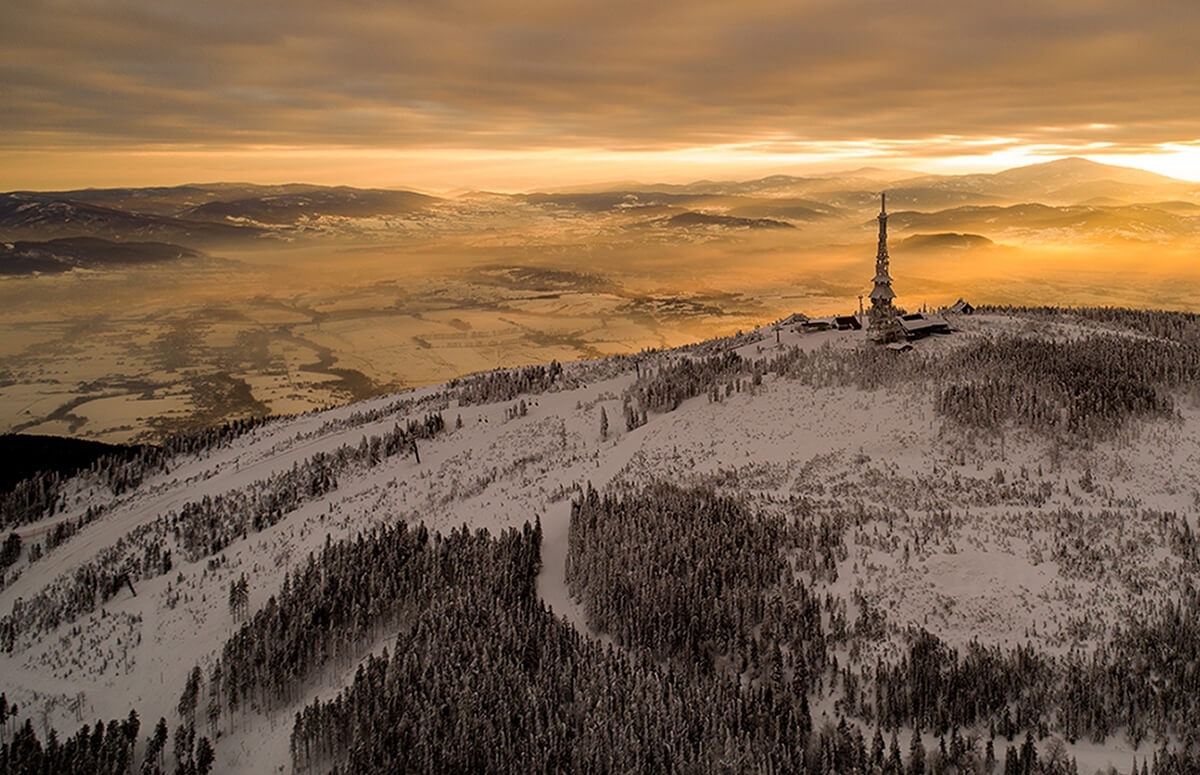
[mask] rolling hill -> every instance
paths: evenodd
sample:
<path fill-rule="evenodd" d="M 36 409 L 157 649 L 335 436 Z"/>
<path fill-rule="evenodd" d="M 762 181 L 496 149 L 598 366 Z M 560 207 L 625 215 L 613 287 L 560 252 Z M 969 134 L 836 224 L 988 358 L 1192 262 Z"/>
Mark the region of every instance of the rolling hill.
<path fill-rule="evenodd" d="M 67 238 L 95 238 L 113 241 L 158 241 L 180 244 L 190 247 L 209 247 L 242 244 L 259 239 L 267 232 L 258 226 L 203 222 L 174 216 L 132 211 L 48 195 L 15 193 L 0 195 L 0 239 L 7 241 L 42 241 Z"/>
<path fill-rule="evenodd" d="M 0 274 L 13 275 L 63 272 L 78 268 L 95 270 L 135 265 L 157 264 L 201 256 L 200 252 L 177 245 L 158 242 L 119 242 L 93 237 L 66 237 L 40 242 L 19 241 L 12 243 L 0 243 Z"/>
<path fill-rule="evenodd" d="M 1038 238 L 1044 240 L 1061 240 L 1072 238 L 1106 241 L 1115 240 L 1173 243 L 1188 241 L 1200 236 L 1200 218 L 1144 205 L 1108 206 L 1050 206 L 1042 204 L 1022 204 L 1009 206 L 968 206 L 930 212 L 898 211 L 891 214 L 890 223 L 899 231 L 937 232 L 944 231 L 966 231 L 984 234 L 993 239 L 1008 237 Z"/>
<path fill-rule="evenodd" d="M 384 215 L 404 216 L 420 212 L 439 200 L 433 197 L 412 192 L 338 187 L 299 191 L 209 202 L 187 210 L 184 215 L 189 218 L 208 221 L 235 221 L 243 220 L 276 226 L 297 224 L 303 221 L 328 216 L 343 218 L 369 218 Z"/>

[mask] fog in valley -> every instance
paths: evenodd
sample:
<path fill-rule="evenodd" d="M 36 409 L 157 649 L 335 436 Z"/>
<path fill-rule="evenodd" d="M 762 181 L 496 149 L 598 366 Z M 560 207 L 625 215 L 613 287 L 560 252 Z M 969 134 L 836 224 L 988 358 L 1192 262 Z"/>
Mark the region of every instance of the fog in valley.
<path fill-rule="evenodd" d="M 203 188 L 4 195 L 10 204 L 0 231 L 12 256 L 0 281 L 0 430 L 77 436 L 115 442 L 143 440 L 240 417 L 297 413 L 489 369 L 673 347 L 769 323 L 798 311 L 810 315 L 851 314 L 870 288 L 876 245 L 878 190 L 889 188 L 891 270 L 901 306 L 911 310 L 949 305 L 961 296 L 975 304 L 1101 306 L 1186 310 L 1197 308 L 1190 290 L 1199 287 L 1196 186 L 1079 161 L 1074 193 L 1041 185 L 1000 193 L 986 187 L 965 195 L 939 178 L 915 183 L 859 176 L 851 179 L 770 178 L 750 183 L 630 188 L 604 192 L 527 195 L 476 194 L 375 204 L 353 189 Z M 20 240 L 82 236 L 196 248 L 155 261 L 44 263 L 62 259 L 60 248 L 21 248 Z M 1105 204 L 1064 204 L 1080 198 Z"/>

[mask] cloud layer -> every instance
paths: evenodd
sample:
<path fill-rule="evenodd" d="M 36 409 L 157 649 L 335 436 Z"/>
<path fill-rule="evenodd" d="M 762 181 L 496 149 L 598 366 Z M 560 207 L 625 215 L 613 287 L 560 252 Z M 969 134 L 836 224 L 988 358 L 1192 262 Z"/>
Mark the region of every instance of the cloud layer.
<path fill-rule="evenodd" d="M 961 153 L 964 143 L 976 141 L 1138 153 L 1168 142 L 1192 142 L 1200 133 L 1200 59 L 1194 52 L 1200 5 L 1192 0 L 1012 0 L 994 3 L 924 0 L 885 3 L 874 0 L 689 0 L 581 2 L 577 0 L 354 0 L 336 4 L 321 0 L 8 0 L 0 9 L 0 149 L 94 148 L 181 144 L 210 147 L 261 145 L 412 149 L 442 148 L 659 150 L 736 144 L 771 152 L 806 152 L 825 143 L 881 141 L 886 148 L 920 143 L 923 156 Z"/>

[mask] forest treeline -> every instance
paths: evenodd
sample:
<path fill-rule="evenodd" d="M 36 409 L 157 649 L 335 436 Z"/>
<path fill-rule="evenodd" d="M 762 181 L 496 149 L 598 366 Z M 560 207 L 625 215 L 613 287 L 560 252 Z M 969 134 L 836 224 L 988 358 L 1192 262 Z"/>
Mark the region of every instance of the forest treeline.
<path fill-rule="evenodd" d="M 1120 331 L 1135 332 L 1148 337 L 1193 344 L 1200 344 L 1200 313 L 1163 310 L 1146 310 L 1115 307 L 1066 307 L 1054 306 L 1032 307 L 996 305 L 981 305 L 976 311 L 982 313 L 994 313 L 1048 321 L 1055 321 L 1073 318 L 1099 323 Z"/>
<path fill-rule="evenodd" d="M 427 415 L 422 421 L 410 420 L 404 427 L 398 424 L 381 435 L 363 436 L 358 446 L 343 445 L 332 452 L 317 452 L 305 461 L 245 488 L 220 496 L 204 498 L 184 504 L 177 517 L 171 520 L 172 532 L 178 545 L 189 561 L 216 554 L 232 541 L 275 524 L 285 515 L 336 488 L 339 476 L 357 466 L 374 467 L 386 459 L 403 454 L 419 455 L 417 441 L 432 438 L 446 428 L 441 413 Z"/>
<path fill-rule="evenodd" d="M 908 353 L 900 355 L 881 348 L 861 348 L 850 351 L 792 349 L 763 363 L 764 371 L 818 387 L 838 385 L 870 390 L 916 382 L 932 385 L 934 409 L 941 417 L 967 427 L 996 431 L 1007 425 L 1023 426 L 1068 443 L 1108 438 L 1130 419 L 1164 417 L 1174 414 L 1176 391 L 1200 385 L 1200 342 L 1181 342 L 1105 334 L 1060 341 L 1037 335 L 1006 334 L 978 337 L 966 345 L 943 354 Z"/>
<path fill-rule="evenodd" d="M 92 481 L 118 495 L 136 487 L 151 473 L 167 470 L 170 461 L 180 455 L 201 453 L 224 445 L 264 424 L 269 418 L 240 419 L 215 427 L 175 434 L 156 445 L 140 445 L 122 448 L 92 457 L 85 466 L 65 465 L 39 471 L 19 481 L 0 495 L 0 529 L 30 523 L 55 514 L 59 508 L 64 485 L 71 476 L 87 470 Z"/>
<path fill-rule="evenodd" d="M 119 495 L 138 486 L 148 474 L 169 470 L 170 461 L 182 455 L 197 455 L 222 446 L 278 417 L 264 416 L 235 420 L 216 426 L 172 434 L 159 443 L 128 446 L 100 445 L 80 440 L 25 436 L 10 434 L 0 437 L 0 448 L 10 450 L 12 459 L 28 463 L 34 457 L 23 450 L 40 445 L 50 447 L 38 456 L 32 468 L 15 466 L 0 479 L 0 530 L 30 523 L 55 514 L 61 506 L 64 484 L 73 476 L 86 471 L 96 483 Z M 522 394 L 542 393 L 563 383 L 564 369 L 560 363 L 553 361 L 549 364 L 490 371 L 451 380 L 444 390 L 432 397 L 434 402 L 444 406 L 452 397 L 464 405 L 512 400 Z M 359 425 L 402 412 L 415 403 L 410 399 L 402 399 L 376 410 L 353 413 L 348 419 L 326 422 L 318 432 Z"/>
<path fill-rule="evenodd" d="M 20 481 L 42 473 L 56 472 L 64 478 L 86 468 L 95 461 L 108 455 L 119 454 L 136 454 L 136 447 L 103 443 L 91 440 L 38 434 L 6 433 L 0 435 L 0 458 L 7 463 L 0 471 L 0 493 L 7 493 Z"/>
<path fill-rule="evenodd" d="M 131 712 L 125 720 L 97 721 L 94 727 L 84 726 L 74 735 L 60 742 L 56 732 L 52 730 L 44 745 L 38 738 L 30 718 L 16 728 L 9 741 L 0 746 L 0 775 L 16 774 L 93 775 L 110 772 L 114 775 L 136 772 L 134 752 L 141 723 L 135 710 Z M 4 701 L 4 717 L 7 722 L 9 707 Z"/>
<path fill-rule="evenodd" d="M 0 487 L 0 530 L 34 522 L 55 514 L 62 507 L 63 485 L 74 475 L 86 471 L 94 482 L 119 495 L 139 485 L 147 475 L 168 470 L 171 460 L 182 455 L 197 455 L 222 446 L 276 418 L 268 417 L 251 417 L 208 428 L 172 434 L 156 445 L 145 444 L 121 448 L 105 445 L 79 458 L 81 465 L 75 465 L 76 457 L 60 452 L 41 470 L 20 470 Z M 506 401 L 521 395 L 542 393 L 562 383 L 564 371 L 560 363 L 553 361 L 549 364 L 490 371 L 451 380 L 443 391 L 433 397 L 433 402 L 444 406 L 450 398 L 456 398 L 461 405 Z M 410 399 L 401 399 L 376 410 L 356 412 L 347 418 L 325 422 L 317 433 L 361 425 L 403 412 L 415 403 Z M 37 437 L 3 436 L 10 445 L 26 445 L 38 443 Z"/>
<path fill-rule="evenodd" d="M 293 702 L 304 678 L 326 664 L 359 657 L 361 648 L 430 605 L 433 599 L 463 580 L 480 579 L 480 583 L 496 576 L 497 595 L 517 594 L 502 583 L 507 577 L 523 578 L 527 567 L 539 568 L 540 526 L 527 524 L 522 531 L 509 531 L 494 540 L 486 532 L 452 531 L 448 536 L 430 535 L 423 525 L 410 529 L 403 523 L 379 528 L 346 542 L 327 542 L 319 557 L 310 556 L 305 566 L 287 577 L 279 594 L 274 596 L 226 643 L 211 673 L 207 691 L 210 700 L 231 711 L 247 703 L 262 711 Z"/>
<path fill-rule="evenodd" d="M 649 411 L 661 413 L 675 410 L 684 400 L 712 391 L 717 384 L 737 378 L 749 367 L 736 352 L 728 352 L 694 358 L 688 355 L 669 360 L 656 368 L 651 366 L 639 367 L 639 375 L 634 385 L 625 391 L 623 398 L 624 417 L 627 431 L 647 423 Z"/>
<path fill-rule="evenodd" d="M 738 677 L 747 676 L 778 689 L 788 688 L 799 706 L 805 705 L 810 677 L 823 673 L 827 658 L 819 600 L 789 572 L 788 552 L 804 540 L 781 516 L 756 513 L 736 499 L 705 488 L 683 488 L 661 482 L 635 493 L 602 496 L 589 486 L 582 498 L 572 502 L 565 577 L 571 594 L 581 601 L 590 628 L 612 636 L 616 644 L 645 650 L 658 659 L 673 657 L 710 672 L 727 663 Z"/>
<path fill-rule="evenodd" d="M 166 718 L 161 718 L 141 745 L 137 742 L 141 722 L 135 708 L 123 719 L 95 722 L 94 726 L 83 725 L 76 734 L 61 741 L 56 729 L 50 729 L 44 742 L 37 735 L 30 717 L 21 724 L 15 724 L 11 737 L 0 744 L 0 775 L 155 775 L 210 775 L 215 758 L 215 752 L 210 740 L 203 736 L 197 738 L 194 729 L 182 723 L 175 731 L 172 748 L 173 760 L 167 757 L 168 728 Z M 9 717 L 15 718 L 20 711 L 14 703 L 10 708 L 5 697 L 0 694 L 0 714 L 7 732 Z"/>
<path fill-rule="evenodd" d="M 564 375 L 563 366 L 555 360 L 547 365 L 535 365 L 514 369 L 493 370 L 451 380 L 446 386 L 446 394 L 457 398 L 461 406 L 509 401 L 523 394 L 538 394 L 548 391 L 561 382 Z"/>
<path fill-rule="evenodd" d="M 857 619 L 848 620 L 844 602 L 828 599 L 823 604 L 794 577 L 801 567 L 811 575 L 827 565 L 819 558 L 841 542 L 841 532 L 857 522 L 854 515 L 799 514 L 793 523 L 759 515 L 739 502 L 711 491 L 657 483 L 642 490 L 602 496 L 591 489 L 572 504 L 567 570 L 571 591 L 582 603 L 590 626 L 621 644 L 659 659 L 678 659 L 702 671 L 714 668 L 800 701 L 806 692 L 840 694 L 839 706 L 860 721 L 889 730 L 920 728 L 951 739 L 981 725 L 1000 746 L 1027 733 L 1040 740 L 1054 733 L 1069 741 L 1103 741 L 1120 733 L 1131 743 L 1182 741 L 1184 751 L 1200 746 L 1200 594 L 1187 584 L 1180 601 L 1152 607 L 1123 624 L 1087 654 L 1073 650 L 1062 656 L 1047 655 L 1028 645 L 1004 649 L 971 643 L 961 653 L 922 629 L 909 632 L 904 657 L 896 662 L 856 663 L 854 656 L 839 666 L 831 646 L 885 637 L 879 612 L 859 598 Z M 1187 522 L 1168 514 L 1152 515 L 1170 537 L 1171 548 L 1190 567 L 1197 566 L 1197 541 Z"/>
<path fill-rule="evenodd" d="M 1102 743 L 1118 733 L 1135 749 L 1149 739 L 1159 746 L 1177 740 L 1186 752 L 1200 747 L 1200 593 L 1189 587 L 1182 601 L 1159 605 L 1118 627 L 1115 633 L 1086 654 L 1075 650 L 1059 657 L 1040 652 L 1027 645 L 1003 649 L 971 642 L 961 654 L 924 630 L 910 632 L 906 656 L 897 664 L 878 663 L 873 670 L 862 670 L 856 680 L 848 666 L 841 678 L 846 691 L 845 706 L 858 716 L 888 727 L 915 725 L 942 734 L 956 728 L 982 724 L 1009 741 L 1026 730 L 1041 738 L 1052 732 L 1073 743 L 1080 740 Z M 872 687 L 858 693 L 849 690 L 855 687 Z"/>
<path fill-rule="evenodd" d="M 1200 380 L 1200 346 L 1160 340 L 1110 335 L 1095 335 L 1075 340 L 1057 341 L 1025 336 L 1004 335 L 980 339 L 951 353 L 941 361 L 947 383 L 938 390 L 934 405 L 939 414 L 965 425 L 991 429 L 1009 422 L 1052 434 L 1061 429 L 1074 438 L 1102 438 L 1121 426 L 1127 418 L 1169 416 L 1174 410 L 1174 389 Z"/>
<path fill-rule="evenodd" d="M 818 387 L 849 386 L 871 391 L 920 381 L 932 386 L 935 410 L 945 419 L 968 427 L 995 430 L 1011 423 L 1070 441 L 1088 441 L 1112 436 L 1128 419 L 1170 416 L 1175 410 L 1175 397 L 1180 388 L 1196 391 L 1200 381 L 1200 323 L 1194 314 L 1097 309 L 1067 310 L 1045 309 L 1021 311 L 1037 319 L 1053 320 L 1068 314 L 1121 328 L 1125 334 L 1100 332 L 1059 340 L 1039 333 L 984 335 L 946 353 L 921 351 L 899 354 L 885 348 L 870 347 L 836 350 L 829 347 L 807 350 L 794 346 L 781 353 L 754 359 L 742 358 L 732 351 L 694 356 L 684 354 L 655 367 L 647 365 L 624 397 L 626 427 L 630 430 L 647 422 L 649 412 L 670 412 L 686 399 L 706 393 L 714 400 L 759 384 L 766 373 Z"/>
<path fill-rule="evenodd" d="M 924 775 L 1027 773 L 1070 775 L 1079 769 L 1055 745 L 1035 745 L 1046 733 L 1031 716 L 1029 728 L 980 738 L 951 723 L 948 731 L 937 727 L 939 708 L 963 708 L 1007 681 L 1027 687 L 1046 680 L 1044 661 L 1027 655 L 1011 666 L 993 653 L 969 655 L 947 673 L 957 656 L 929 634 L 914 634 L 908 660 L 883 673 L 903 716 L 935 735 L 935 745 L 879 720 L 864 724 L 845 719 L 813 730 L 801 682 L 778 682 L 776 649 L 763 647 L 756 632 L 746 633 L 747 660 L 704 665 L 684 648 L 662 658 L 644 646 L 607 647 L 550 614 L 536 595 L 542 532 L 537 524 L 496 536 L 464 528 L 444 537 L 401 525 L 381 527 L 342 542 L 328 541 L 227 644 L 207 677 L 198 667 L 190 673 L 177 709 L 179 723 L 169 747 L 164 718 L 142 745 L 119 749 L 139 733 L 117 721 L 79 733 L 69 762 L 56 736 L 42 744 L 28 721 L 0 749 L 0 773 L 86 772 L 206 773 L 214 760 L 208 736 L 199 733 L 206 721 L 212 730 L 233 713 L 262 712 L 295 699 L 318 670 L 371 649 L 376 637 L 388 637 L 389 648 L 361 663 L 351 684 L 329 701 L 316 700 L 295 713 L 291 738 L 292 765 L 296 772 L 716 772 L 775 771 L 805 774 Z M 766 576 L 779 568 L 766 541 L 751 541 L 747 549 L 695 556 L 713 548 L 681 534 L 680 562 L 711 561 L 712 567 L 696 575 L 676 566 L 676 574 L 711 593 L 713 582 L 771 591 Z M 1146 664 L 1127 679 L 1148 686 L 1160 671 L 1174 681 L 1195 666 L 1188 653 L 1148 653 L 1163 646 L 1165 633 L 1196 649 L 1199 600 L 1163 612 L 1152 631 L 1132 631 L 1114 639 L 1114 651 L 1142 642 Z M 648 503 L 709 510 L 704 530 L 732 535 L 715 522 L 756 519 L 743 505 L 713 495 L 655 487 L 640 504 L 636 492 L 609 501 L 609 513 L 625 504 L 644 521 L 654 520 Z M 1141 757 L 1146 775 L 1192 775 L 1200 763 L 1185 745 L 1169 751 L 1165 744 Z M 758 622 L 743 621 L 768 641 L 784 628 L 767 603 Z M 652 609 L 668 566 L 659 566 L 640 602 Z M 598 514 L 606 501 L 588 493 L 579 505 Z M 823 673 L 843 683 L 848 677 L 831 658 Z M 1191 707 L 1166 703 L 1163 712 L 1186 719 Z M 624 530 L 612 534 L 645 540 L 656 532 Z M 753 566 L 749 579 L 737 580 L 744 562 Z M 679 517 L 668 530 L 687 531 Z M 1180 680 L 1178 698 L 1193 687 Z"/>
<path fill-rule="evenodd" d="M 156 520 L 143 524 L 98 553 L 94 559 L 49 584 L 30 599 L 15 601 L 11 613 L 0 618 L 0 649 L 11 652 L 19 638 L 43 633 L 92 611 L 119 593 L 128 582 L 164 574 L 173 569 L 172 551 L 191 562 L 220 553 L 231 541 L 270 527 L 297 508 L 337 488 L 338 477 L 354 467 L 371 467 L 394 455 L 415 453 L 417 440 L 430 438 L 446 428 L 440 412 L 396 426 L 381 435 L 364 436 L 358 445 L 343 445 L 332 452 L 319 452 L 287 469 L 234 491 L 185 503 L 178 514 L 160 515 Z"/>
<path fill-rule="evenodd" d="M 1137 335 L 1096 334 L 1060 342 L 1036 333 L 987 338 L 946 358 L 916 352 L 899 355 L 883 348 L 806 351 L 793 347 L 783 354 L 750 360 L 728 350 L 713 354 L 711 346 L 696 346 L 654 368 L 652 353 L 636 359 L 640 377 L 625 396 L 627 428 L 645 423 L 648 412 L 672 411 L 683 400 L 722 388 L 730 391 L 745 378 L 757 383 L 766 372 L 820 386 L 846 385 L 875 390 L 922 377 L 940 384 L 936 403 L 942 415 L 961 423 L 990 428 L 1010 421 L 1051 432 L 1062 426 L 1076 434 L 1105 435 L 1128 416 L 1169 413 L 1174 408 L 1170 391 L 1182 384 L 1195 385 L 1200 371 L 1200 316 L 1190 313 L 1102 308 L 988 308 L 979 310 L 1019 315 L 1049 322 L 1076 317 Z M 138 485 L 148 472 L 164 470 L 172 458 L 216 448 L 262 425 L 268 418 L 248 418 L 205 430 L 175 434 L 157 445 L 104 456 L 90 465 L 95 479 L 118 494 Z M 451 380 L 437 401 L 458 400 L 461 405 L 508 401 L 522 394 L 538 394 L 562 385 L 565 376 L 561 363 L 491 371 Z M 34 521 L 56 513 L 66 473 L 44 472 L 23 480 L 0 496 L 0 529 Z M 391 405 L 356 420 L 363 421 L 397 411 Z M 354 421 L 337 421 L 338 428 Z"/>
<path fill-rule="evenodd" d="M 665 665 L 598 644 L 547 611 L 536 595 L 540 530 L 506 531 L 499 539 L 465 531 L 425 547 L 455 572 L 434 576 L 443 582 L 424 602 L 407 608 L 392 648 L 362 664 L 352 684 L 330 702 L 315 701 L 297 714 L 292 739 L 294 766 L 298 772 L 701 772 L 738 771 L 771 765 L 782 771 L 802 771 L 810 720 L 764 689 L 741 687 L 735 680 L 688 668 L 686 664 Z"/>

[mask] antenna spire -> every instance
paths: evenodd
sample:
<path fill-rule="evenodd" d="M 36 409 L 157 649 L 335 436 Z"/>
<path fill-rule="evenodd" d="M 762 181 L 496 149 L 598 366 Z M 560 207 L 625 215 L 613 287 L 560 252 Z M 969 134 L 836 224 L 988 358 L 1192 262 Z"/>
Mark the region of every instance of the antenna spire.
<path fill-rule="evenodd" d="M 870 329 L 872 336 L 876 341 L 885 342 L 894 341 L 900 337 L 899 324 L 897 320 L 897 311 L 893 303 L 895 295 L 891 285 L 892 281 L 889 270 L 889 259 L 887 247 L 887 230 L 886 193 L 881 193 L 881 213 L 876 217 L 879 225 L 878 246 L 876 261 L 876 272 L 873 281 L 873 289 L 870 295 L 871 302 Z"/>

